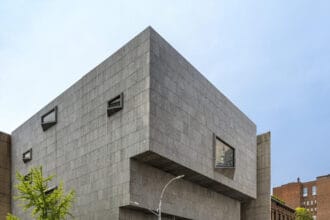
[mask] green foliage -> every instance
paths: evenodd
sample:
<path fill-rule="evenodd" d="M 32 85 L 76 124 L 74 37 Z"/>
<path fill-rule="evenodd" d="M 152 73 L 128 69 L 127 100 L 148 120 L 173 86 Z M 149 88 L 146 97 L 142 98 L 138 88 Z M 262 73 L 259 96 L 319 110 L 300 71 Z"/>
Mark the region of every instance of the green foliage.
<path fill-rule="evenodd" d="M 9 213 L 8 213 L 6 217 L 6 220 L 19 220 L 19 218 Z"/>
<path fill-rule="evenodd" d="M 72 216 L 69 211 L 72 206 L 72 201 L 73 203 L 75 193 L 72 190 L 65 194 L 63 188 L 63 183 L 59 184 L 58 188 L 54 189 L 51 193 L 46 193 L 49 188 L 49 184 L 52 180 L 54 176 L 44 177 L 43 178 L 42 167 L 37 168 L 32 168 L 27 176 L 17 173 L 16 177 L 19 183 L 15 186 L 18 191 L 18 195 L 14 199 L 22 202 L 21 205 L 25 211 L 32 209 L 32 216 L 39 220 L 59 220 L 64 219 L 68 216 Z M 18 220 L 18 218 L 12 215 L 8 214 L 7 216 L 7 220 Z"/>
<path fill-rule="evenodd" d="M 304 208 L 300 207 L 299 207 L 295 209 L 295 220 L 313 220 L 313 218 L 310 212 Z"/>
<path fill-rule="evenodd" d="M 282 204 L 285 204 L 285 201 L 274 195 L 270 196 L 275 200 Z"/>

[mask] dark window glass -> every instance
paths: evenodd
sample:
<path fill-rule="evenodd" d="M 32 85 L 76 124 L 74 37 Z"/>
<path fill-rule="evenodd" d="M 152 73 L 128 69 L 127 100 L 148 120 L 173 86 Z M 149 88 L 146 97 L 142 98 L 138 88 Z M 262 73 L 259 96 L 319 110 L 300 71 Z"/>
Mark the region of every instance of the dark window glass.
<path fill-rule="evenodd" d="M 25 163 L 32 160 L 32 149 L 29 149 L 29 150 L 23 153 L 22 158 L 24 163 Z"/>
<path fill-rule="evenodd" d="M 41 117 L 41 124 L 43 131 L 47 130 L 48 129 L 57 123 L 57 107 L 54 108 L 45 114 Z"/>
<path fill-rule="evenodd" d="M 123 93 L 121 93 L 121 94 L 115 97 L 108 101 L 107 112 L 108 117 L 109 117 L 114 114 L 123 109 Z"/>

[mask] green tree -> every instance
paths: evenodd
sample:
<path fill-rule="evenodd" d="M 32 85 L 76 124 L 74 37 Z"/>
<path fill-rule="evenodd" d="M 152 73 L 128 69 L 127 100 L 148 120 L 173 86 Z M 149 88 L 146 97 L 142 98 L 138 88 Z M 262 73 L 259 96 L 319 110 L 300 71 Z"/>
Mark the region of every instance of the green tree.
<path fill-rule="evenodd" d="M 307 209 L 300 207 L 299 207 L 295 209 L 295 220 L 313 220 L 313 218 L 311 214 Z"/>
<path fill-rule="evenodd" d="M 70 212 L 74 198 L 75 194 L 73 190 L 69 191 L 66 195 L 64 192 L 62 181 L 58 187 L 50 191 L 49 184 L 55 176 L 43 177 L 42 166 L 37 168 L 32 168 L 27 176 L 17 172 L 16 177 L 19 183 L 14 186 L 18 191 L 18 195 L 14 199 L 20 201 L 24 211 L 31 209 L 33 217 L 39 220 L 59 220 L 66 219 L 67 216 L 73 216 Z M 6 220 L 18 220 L 19 218 L 8 213 Z"/>

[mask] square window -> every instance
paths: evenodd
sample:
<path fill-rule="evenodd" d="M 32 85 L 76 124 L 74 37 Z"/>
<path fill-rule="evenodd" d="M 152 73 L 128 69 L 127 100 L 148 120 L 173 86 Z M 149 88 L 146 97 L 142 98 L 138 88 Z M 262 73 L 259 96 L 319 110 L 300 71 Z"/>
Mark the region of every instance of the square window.
<path fill-rule="evenodd" d="M 215 168 L 234 168 L 235 166 L 235 149 L 217 137 L 215 137 Z"/>
<path fill-rule="evenodd" d="M 123 109 L 123 93 L 121 93 L 121 94 L 115 97 L 108 101 L 107 112 L 108 117 L 112 116 L 114 114 Z"/>
<path fill-rule="evenodd" d="M 32 160 L 32 148 L 27 151 L 23 153 L 22 158 L 24 163 L 26 163 Z"/>
<path fill-rule="evenodd" d="M 57 105 L 56 107 L 52 109 L 41 117 L 41 124 L 43 131 L 45 131 L 57 123 Z"/>

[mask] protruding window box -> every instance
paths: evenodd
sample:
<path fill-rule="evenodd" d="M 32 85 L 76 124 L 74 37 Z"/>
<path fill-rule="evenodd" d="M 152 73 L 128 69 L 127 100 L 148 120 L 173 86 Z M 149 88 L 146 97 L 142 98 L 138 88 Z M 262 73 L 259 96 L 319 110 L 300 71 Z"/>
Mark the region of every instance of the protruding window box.
<path fill-rule="evenodd" d="M 215 146 L 215 168 L 235 168 L 235 149 L 225 142 L 219 138 L 215 136 L 214 138 Z"/>
<path fill-rule="evenodd" d="M 55 190 L 59 187 L 57 186 L 53 186 L 49 188 L 44 192 L 46 196 L 47 195 L 48 195 L 54 192 L 54 190 Z"/>
<path fill-rule="evenodd" d="M 23 153 L 22 158 L 23 162 L 26 163 L 32 160 L 32 148 L 27 151 Z"/>
<path fill-rule="evenodd" d="M 113 115 L 119 111 L 123 109 L 123 93 L 121 93 L 121 94 L 115 97 L 108 101 L 107 112 L 108 117 L 112 116 Z"/>
<path fill-rule="evenodd" d="M 29 182 L 31 185 L 32 183 L 32 174 L 30 173 L 26 174 L 24 177 L 24 181 Z"/>
<path fill-rule="evenodd" d="M 57 123 L 57 106 L 45 114 L 41 117 L 41 124 L 43 131 L 45 131 Z"/>

